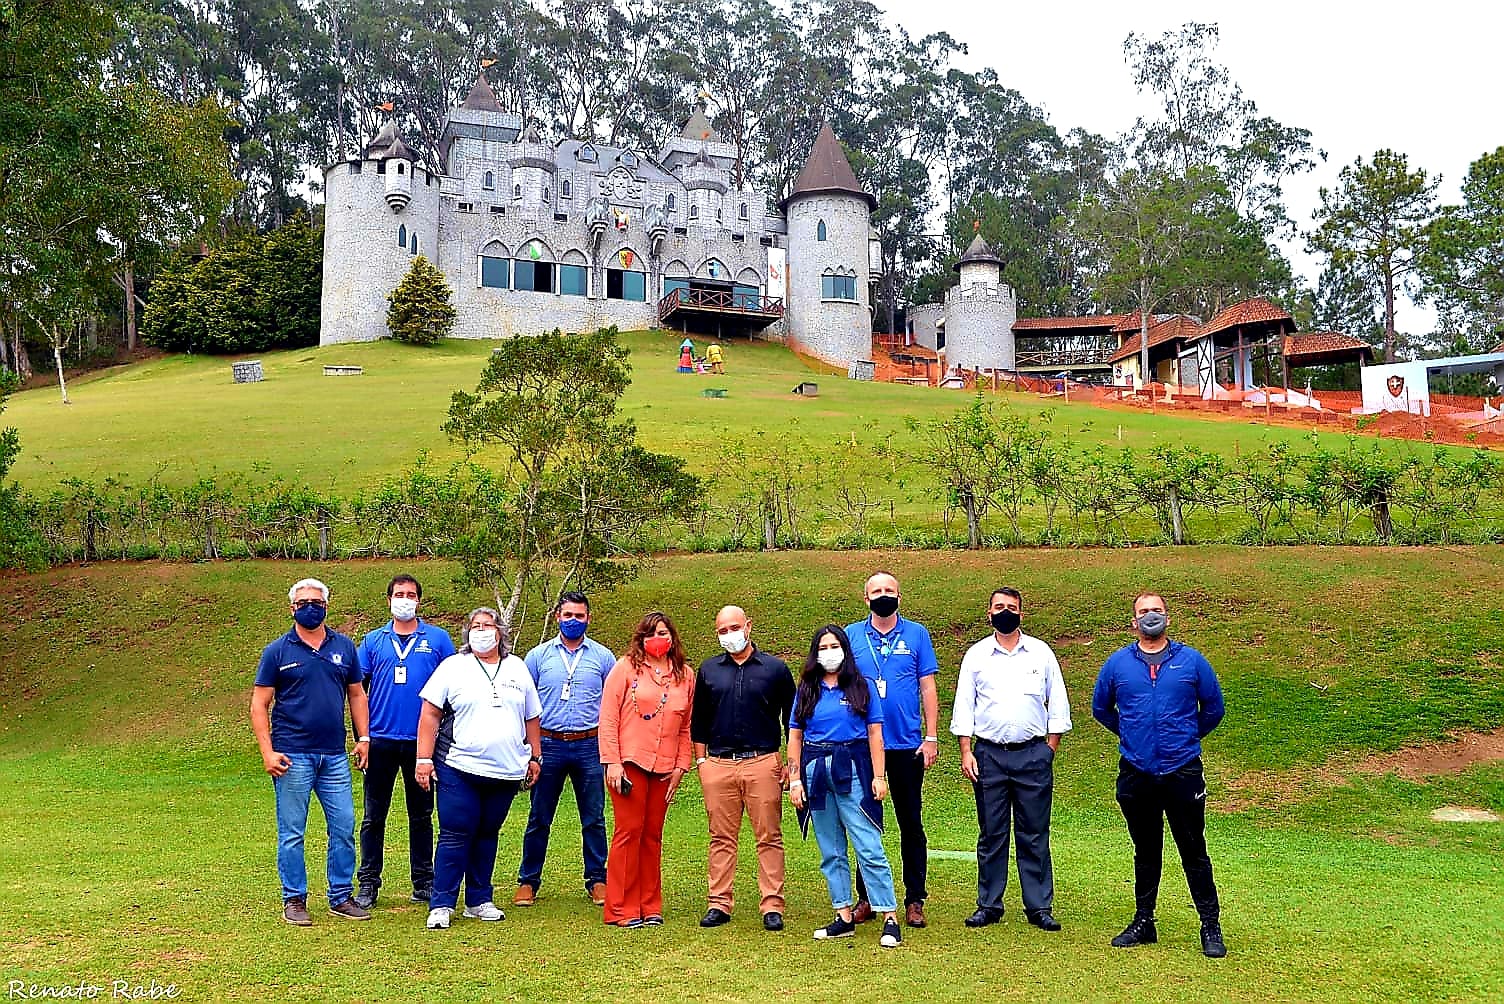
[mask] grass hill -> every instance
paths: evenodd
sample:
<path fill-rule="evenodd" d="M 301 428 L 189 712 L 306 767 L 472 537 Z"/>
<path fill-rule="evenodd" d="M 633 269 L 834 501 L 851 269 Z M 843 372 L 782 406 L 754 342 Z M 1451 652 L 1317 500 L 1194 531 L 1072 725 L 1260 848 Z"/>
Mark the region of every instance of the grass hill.
<path fill-rule="evenodd" d="M 8 976 L 41 983 L 177 982 L 185 999 L 515 999 L 538 1000 L 958 999 L 1209 1000 L 1491 999 L 1504 994 L 1497 919 L 1504 914 L 1499 825 L 1433 823 L 1430 811 L 1448 803 L 1504 810 L 1504 764 L 1486 763 L 1422 780 L 1369 772 L 1372 753 L 1439 739 L 1446 730 L 1504 726 L 1504 684 L 1493 656 L 1504 644 L 1492 591 L 1504 550 L 1482 549 L 1205 548 L 1066 552 L 744 554 L 664 558 L 632 586 L 598 600 L 593 634 L 619 648 L 638 612 L 659 605 L 677 617 L 696 656 L 710 653 L 713 611 L 725 600 L 745 603 L 761 645 L 789 657 L 805 647 L 814 624 L 860 616 L 859 582 L 875 566 L 891 566 L 903 579 L 906 613 L 931 625 L 942 665 L 942 726 L 963 645 L 981 635 L 986 590 L 1006 581 L 1024 589 L 1026 629 L 1052 642 L 1061 657 L 1076 725 L 1058 758 L 1054 841 L 1061 936 L 1047 936 L 1025 925 L 1012 887 L 1006 923 L 978 932 L 961 927 L 974 895 L 975 815 L 949 739 L 925 790 L 933 849 L 929 930 L 908 932 L 901 952 L 881 953 L 870 930 L 837 947 L 808 940 L 829 912 L 815 850 L 786 816 L 790 931 L 774 937 L 757 926 L 750 840 L 744 840 L 735 923 L 710 933 L 693 926 L 703 907 L 706 836 L 698 788 L 692 778 L 671 811 L 666 842 L 668 927 L 642 932 L 609 931 L 577 891 L 578 834 L 571 805 L 561 807 L 540 905 L 492 926 L 461 922 L 447 934 L 422 932 L 420 908 L 404 902 L 400 851 L 389 851 L 389 882 L 373 923 L 347 926 L 324 914 L 305 932 L 279 922 L 271 796 L 244 715 L 258 649 L 284 626 L 286 583 L 312 570 L 333 584 L 332 624 L 356 634 L 379 622 L 390 563 L 113 564 L 0 580 L 0 609 L 7 623 L 7 686 L 0 695 L 0 819 L 0 962 Z M 1201 647 L 1221 672 L 1229 718 L 1206 745 L 1213 811 L 1208 828 L 1232 956 L 1214 965 L 1197 952 L 1195 922 L 1172 851 L 1168 852 L 1158 948 L 1116 952 L 1105 944 L 1131 914 L 1131 854 L 1111 793 L 1116 759 L 1111 737 L 1089 719 L 1089 690 L 1100 662 L 1125 640 L 1126 596 L 1149 582 L 1171 595 L 1172 634 Z M 452 586 L 452 565 L 421 563 L 430 617 L 451 627 L 475 601 Z M 519 802 L 502 833 L 497 889 L 514 877 L 526 807 Z M 322 886 L 316 809 L 308 843 L 315 896 Z M 400 849 L 405 831 L 396 821 L 388 838 Z"/>

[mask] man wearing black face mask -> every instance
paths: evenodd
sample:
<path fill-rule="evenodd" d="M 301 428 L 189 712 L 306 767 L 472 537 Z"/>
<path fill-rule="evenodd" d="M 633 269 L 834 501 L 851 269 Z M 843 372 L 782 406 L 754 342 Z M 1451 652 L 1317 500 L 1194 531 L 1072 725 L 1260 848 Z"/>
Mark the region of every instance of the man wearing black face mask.
<path fill-rule="evenodd" d="M 324 813 L 328 835 L 326 872 L 330 913 L 345 919 L 369 921 L 371 914 L 354 902 L 355 824 L 351 776 L 345 749 L 345 703 L 357 738 L 354 750 L 356 765 L 364 771 L 369 753 L 368 705 L 356 648 L 349 638 L 324 626 L 329 596 L 328 586 L 315 579 L 302 579 L 288 591 L 294 627 L 264 649 L 257 671 L 249 715 L 266 770 L 273 780 L 279 841 L 277 858 L 286 922 L 301 927 L 312 923 L 305 905 L 308 892 L 304 842 L 310 796 L 317 796 Z"/>
<path fill-rule="evenodd" d="M 1093 693 L 1093 717 L 1120 738 L 1121 759 L 1116 794 L 1134 845 L 1136 912 L 1132 923 L 1111 942 L 1114 947 L 1130 947 L 1157 942 L 1155 910 L 1162 867 L 1163 825 L 1167 818 L 1201 922 L 1201 942 L 1204 955 L 1217 959 L 1227 954 L 1220 926 L 1219 901 L 1205 839 L 1206 788 L 1199 742 L 1221 722 L 1225 709 L 1217 677 L 1202 653 L 1166 637 L 1168 623 L 1166 601 L 1156 593 L 1144 593 L 1135 598 L 1133 624 L 1138 640 L 1112 654 L 1102 668 Z"/>
<path fill-rule="evenodd" d="M 984 927 L 1001 920 L 1007 878 L 1010 819 L 1016 841 L 1021 894 L 1028 922 L 1045 931 L 1061 930 L 1052 913 L 1054 889 L 1049 837 L 1053 784 L 1053 761 L 1062 735 L 1071 729 L 1069 702 L 1056 656 L 1045 642 L 1021 632 L 1021 593 L 1005 586 L 992 592 L 988 609 L 993 635 L 973 645 L 961 660 L 951 730 L 959 739 L 962 772 L 973 785 L 979 822 L 977 910 L 964 921 L 968 927 Z"/>

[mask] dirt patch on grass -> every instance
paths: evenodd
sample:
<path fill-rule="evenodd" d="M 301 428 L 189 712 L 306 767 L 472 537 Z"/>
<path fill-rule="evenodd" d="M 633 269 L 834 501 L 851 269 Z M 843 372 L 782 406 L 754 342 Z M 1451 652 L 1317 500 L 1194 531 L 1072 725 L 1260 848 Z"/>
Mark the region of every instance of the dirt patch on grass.
<path fill-rule="evenodd" d="M 1225 779 L 1226 796 L 1218 801 L 1224 811 L 1235 812 L 1256 806 L 1299 800 L 1316 787 L 1337 787 L 1350 782 L 1356 775 L 1379 776 L 1393 773 L 1409 780 L 1420 780 L 1428 777 L 1456 773 L 1478 764 L 1504 761 L 1504 729 L 1489 733 L 1462 733 L 1442 742 L 1419 745 L 1359 758 L 1337 757 L 1317 767 L 1286 771 L 1256 771 Z"/>

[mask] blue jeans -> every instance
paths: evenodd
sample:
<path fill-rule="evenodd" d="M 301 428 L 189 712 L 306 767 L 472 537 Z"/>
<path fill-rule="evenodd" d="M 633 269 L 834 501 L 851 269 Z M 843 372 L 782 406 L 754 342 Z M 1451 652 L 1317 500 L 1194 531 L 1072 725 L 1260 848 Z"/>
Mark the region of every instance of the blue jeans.
<path fill-rule="evenodd" d="M 460 882 L 464 879 L 466 905 L 471 907 L 495 900 L 492 881 L 497 853 L 499 832 L 522 782 L 482 777 L 438 763 L 436 767 L 437 805 L 440 827 L 434 858 L 434 879 L 430 908 L 453 908 L 457 905 Z"/>
<path fill-rule="evenodd" d="M 853 905 L 851 868 L 848 859 L 848 837 L 867 887 L 870 902 L 875 912 L 884 913 L 896 911 L 896 897 L 891 869 L 886 856 L 879 827 L 862 812 L 858 779 L 853 779 L 851 789 L 840 792 L 833 783 L 826 793 L 824 807 L 811 812 L 811 819 L 822 858 L 820 866 L 826 880 L 833 906 L 838 910 Z M 832 771 L 828 756 L 825 770 Z"/>
<path fill-rule="evenodd" d="M 566 780 L 572 784 L 582 829 L 584 887 L 589 891 L 595 883 L 606 881 L 607 842 L 604 809 L 605 802 L 604 769 L 600 761 L 598 739 L 559 740 L 543 736 L 541 740 L 542 770 L 531 791 L 531 805 L 522 850 L 517 884 L 531 886 L 536 893 L 540 885 L 552 825 Z"/>
<path fill-rule="evenodd" d="M 308 884 L 304 850 L 304 841 L 311 795 L 316 795 L 324 813 L 328 836 L 326 877 L 330 905 L 336 906 L 351 898 L 355 865 L 355 818 L 349 761 L 345 754 L 317 754 L 289 753 L 290 768 L 283 776 L 273 779 L 278 830 L 277 864 L 285 901 L 308 896 Z"/>

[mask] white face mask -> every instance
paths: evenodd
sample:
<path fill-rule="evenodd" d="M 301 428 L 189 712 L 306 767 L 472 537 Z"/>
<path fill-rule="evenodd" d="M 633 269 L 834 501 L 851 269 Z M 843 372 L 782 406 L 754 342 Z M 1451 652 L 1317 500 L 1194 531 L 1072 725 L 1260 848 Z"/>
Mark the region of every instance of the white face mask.
<path fill-rule="evenodd" d="M 395 620 L 402 621 L 410 621 L 415 617 L 418 604 L 416 599 L 400 597 L 393 597 L 390 602 L 390 609 Z"/>
<path fill-rule="evenodd" d="M 476 628 L 469 631 L 468 640 L 471 651 L 479 653 L 489 653 L 497 648 L 498 640 L 498 632 L 493 628 Z"/>
<path fill-rule="evenodd" d="M 821 649 L 817 651 L 817 660 L 820 666 L 828 672 L 836 672 L 846 660 L 843 650 L 839 648 L 833 649 Z"/>
<path fill-rule="evenodd" d="M 741 652 L 746 648 L 748 643 L 745 631 L 737 630 L 718 635 L 718 639 L 721 646 L 727 653 L 734 654 Z"/>

